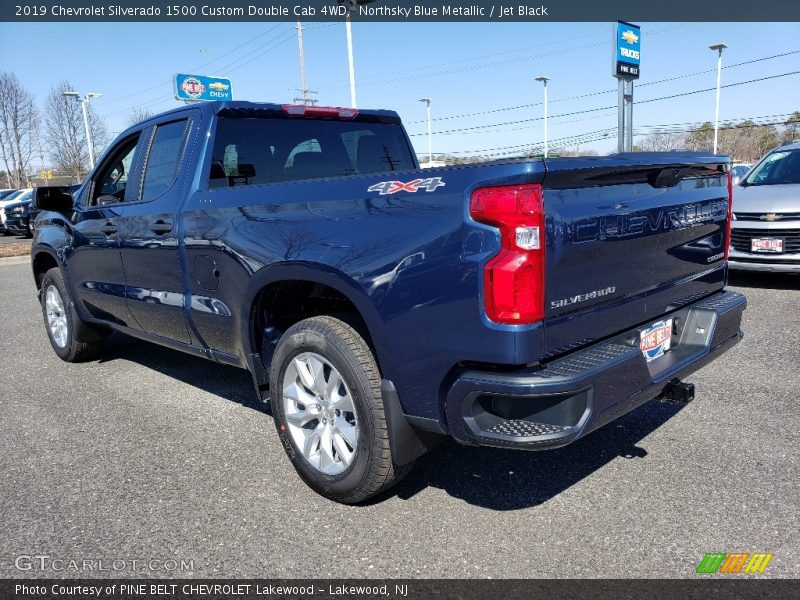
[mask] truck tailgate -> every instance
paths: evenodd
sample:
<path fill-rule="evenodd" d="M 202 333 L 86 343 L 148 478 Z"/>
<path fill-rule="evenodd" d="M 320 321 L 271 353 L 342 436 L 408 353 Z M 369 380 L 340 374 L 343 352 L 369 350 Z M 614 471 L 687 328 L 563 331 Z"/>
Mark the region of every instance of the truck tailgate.
<path fill-rule="evenodd" d="M 545 356 L 555 355 L 652 319 L 724 287 L 725 279 L 724 249 L 728 209 L 727 157 L 672 153 L 631 154 L 592 159 L 558 159 L 547 161 L 543 186 L 546 221 Z"/>

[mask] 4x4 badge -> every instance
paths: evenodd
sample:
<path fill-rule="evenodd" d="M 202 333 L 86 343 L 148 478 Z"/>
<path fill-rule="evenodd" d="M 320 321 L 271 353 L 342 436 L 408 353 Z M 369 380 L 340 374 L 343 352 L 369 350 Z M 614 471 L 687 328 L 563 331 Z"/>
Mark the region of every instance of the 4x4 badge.
<path fill-rule="evenodd" d="M 368 188 L 368 192 L 377 192 L 381 195 L 393 194 L 400 191 L 412 192 L 416 192 L 421 189 L 428 192 L 431 192 L 445 185 L 444 181 L 439 177 L 424 179 L 417 179 L 406 183 L 398 181 L 387 181 L 374 184 Z"/>

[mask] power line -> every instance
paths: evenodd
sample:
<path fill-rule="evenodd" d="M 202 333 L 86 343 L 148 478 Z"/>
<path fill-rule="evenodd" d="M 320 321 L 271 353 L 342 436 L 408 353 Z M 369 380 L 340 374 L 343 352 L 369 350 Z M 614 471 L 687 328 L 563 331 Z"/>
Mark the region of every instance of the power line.
<path fill-rule="evenodd" d="M 785 124 L 786 119 L 793 113 L 767 115 L 755 117 L 740 117 L 732 119 L 720 125 L 720 130 L 747 129 Z M 680 123 L 651 125 L 643 125 L 635 129 L 635 135 L 658 135 L 676 133 L 688 133 L 703 125 L 703 122 Z M 612 137 L 616 131 L 615 127 L 603 129 L 550 140 L 551 144 L 564 147 L 577 144 L 589 143 Z M 466 154 L 492 156 L 510 155 L 516 153 L 523 152 L 527 149 L 537 149 L 543 146 L 542 142 L 511 145 L 486 149 L 455 151 L 448 152 L 442 154 Z M 754 123 L 744 124 L 749 121 Z"/>
<path fill-rule="evenodd" d="M 221 68 L 221 70 L 227 70 L 227 74 L 232 73 L 283 45 L 292 39 L 292 36 L 285 37 L 287 33 L 292 34 L 294 29 L 290 28 L 282 33 L 264 43 L 255 49 L 240 57 L 235 61 Z M 156 107 L 172 100 L 171 98 L 164 98 L 162 94 L 157 97 L 147 101 L 100 115 L 104 118 L 124 113 L 134 109 L 152 105 L 157 102 Z M 244 62 L 240 62 L 242 58 L 249 56 L 270 44 L 274 44 Z M 229 67 L 238 63 L 236 67 L 228 70 Z M 278 25 L 283 25 L 283 22 Z"/>
<path fill-rule="evenodd" d="M 522 119 L 497 123 L 450 129 L 433 132 L 435 134 L 447 134 L 478 130 L 493 127 L 541 121 L 544 117 L 532 117 L 530 118 Z M 713 87 L 654 98 L 638 101 L 634 104 L 643 104 L 648 103 L 692 95 L 717 90 Z M 797 75 L 800 71 L 794 71 L 723 85 L 722 88 L 734 87 L 788 76 Z M 598 107 L 554 115 L 549 118 L 555 118 L 612 109 L 614 105 L 609 106 Z M 408 134 L 412 137 L 426 135 L 422 133 Z"/>
<path fill-rule="evenodd" d="M 191 71 L 195 71 L 205 67 L 235 52 L 272 31 L 283 23 L 278 23 L 278 24 L 252 38 L 229 51 L 209 61 L 189 70 Z M 110 104 L 119 102 L 145 93 L 159 88 L 163 85 L 163 81 L 145 89 L 111 100 L 107 100 L 102 103 L 103 106 Z M 173 82 L 170 78 L 169 83 Z"/>
<path fill-rule="evenodd" d="M 501 112 L 531 108 L 541 106 L 543 102 L 535 102 L 500 108 L 461 114 L 438 117 L 431 121 L 442 121 L 479 116 Z M 792 55 L 800 53 L 800 48 L 782 53 L 723 66 L 722 69 L 729 69 Z M 642 87 L 659 84 L 715 72 L 716 68 L 691 73 L 678 75 L 650 82 L 637 83 L 637 87 Z M 582 94 L 574 96 L 554 99 L 549 100 L 549 103 L 554 103 L 580 99 L 618 92 L 616 88 Z M 426 123 L 428 120 L 419 120 L 406 123 L 408 125 Z"/>
<path fill-rule="evenodd" d="M 607 39 L 577 46 L 562 48 L 537 54 L 458 68 L 435 71 L 429 71 L 451 63 L 446 63 L 409 69 L 400 72 L 411 72 L 412 74 L 401 77 L 392 77 L 364 83 L 365 79 L 385 77 L 383 74 L 359 77 L 359 87 L 364 87 L 378 85 L 385 85 L 413 80 L 428 78 L 434 76 L 443 76 L 522 62 L 563 54 L 595 47 L 608 45 Z M 655 35 L 696 24 L 692 23 L 683 23 L 649 31 L 649 35 Z M 345 88 L 345 83 L 327 86 L 319 86 L 319 89 L 331 90 Z M 530 47 L 532 48 L 552 46 L 552 42 Z M 464 59 L 468 60 L 478 60 L 476 59 Z"/>

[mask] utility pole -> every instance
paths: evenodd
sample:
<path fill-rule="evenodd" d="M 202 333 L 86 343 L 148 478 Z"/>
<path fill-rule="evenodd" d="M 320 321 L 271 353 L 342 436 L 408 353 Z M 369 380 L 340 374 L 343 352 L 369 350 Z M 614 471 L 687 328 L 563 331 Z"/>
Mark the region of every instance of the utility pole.
<path fill-rule="evenodd" d="M 313 105 L 318 101 L 309 97 L 309 94 L 315 94 L 318 92 L 308 89 L 304 55 L 303 32 L 303 27 L 299 18 L 296 25 L 296 26 L 300 60 L 301 82 L 301 89 L 297 91 L 300 91 L 302 95 L 301 98 L 296 97 L 292 100 L 296 102 L 301 102 L 305 105 Z"/>
<path fill-rule="evenodd" d="M 426 103 L 427 113 L 428 139 L 428 159 L 429 167 L 432 166 L 433 159 L 432 156 L 432 137 L 431 104 L 431 97 L 425 97 L 418 100 L 421 102 Z"/>
<path fill-rule="evenodd" d="M 548 158 L 548 97 L 547 84 L 550 78 L 546 76 L 540 76 L 534 79 L 543 83 L 544 122 L 544 158 Z"/>
<path fill-rule="evenodd" d="M 77 91 L 67 91 L 62 93 L 64 96 L 73 97 L 81 104 L 82 113 L 85 131 L 85 134 L 89 157 L 90 166 L 90 170 L 94 168 L 95 158 L 92 137 L 88 117 L 87 105 L 92 99 L 101 97 L 102 94 L 91 92 L 86 93 L 82 99 Z"/>
<path fill-rule="evenodd" d="M 716 91 L 715 114 L 714 136 L 713 145 L 713 153 L 717 155 L 718 145 L 718 135 L 719 123 L 720 101 L 721 76 L 722 60 L 722 51 L 727 48 L 727 45 L 723 43 L 719 43 L 708 47 L 713 51 L 718 51 L 717 68 Z"/>

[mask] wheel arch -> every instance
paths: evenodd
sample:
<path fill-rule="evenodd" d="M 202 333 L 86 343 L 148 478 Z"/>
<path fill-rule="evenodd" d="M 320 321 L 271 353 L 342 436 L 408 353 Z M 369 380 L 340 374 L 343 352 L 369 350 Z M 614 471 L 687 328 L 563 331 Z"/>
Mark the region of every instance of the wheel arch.
<path fill-rule="evenodd" d="M 40 290 L 42 279 L 45 273 L 52 268 L 60 268 L 64 272 L 62 261 L 58 254 L 50 246 L 37 245 L 32 248 L 31 254 L 32 260 L 31 265 L 33 274 L 37 289 Z"/>
<path fill-rule="evenodd" d="M 364 331 L 359 331 L 374 351 L 376 360 L 384 377 L 388 377 L 386 370 L 391 363 L 389 355 L 390 350 L 385 340 L 383 321 L 371 299 L 354 279 L 343 272 L 326 265 L 302 262 L 286 262 L 261 269 L 252 276 L 243 300 L 241 340 L 248 365 L 257 381 L 266 382 L 269 359 L 262 356 L 263 332 L 259 332 L 259 312 L 267 294 L 279 284 L 305 284 L 313 286 L 321 286 L 338 294 L 345 303 L 349 305 L 364 327 Z M 358 331 L 360 323 L 348 323 Z M 337 315 L 338 311 L 316 313 L 319 314 L 330 314 Z M 256 358 L 260 359 L 260 364 L 256 364 Z"/>

